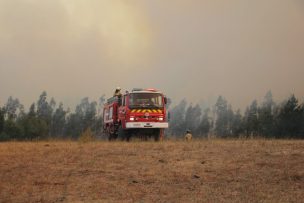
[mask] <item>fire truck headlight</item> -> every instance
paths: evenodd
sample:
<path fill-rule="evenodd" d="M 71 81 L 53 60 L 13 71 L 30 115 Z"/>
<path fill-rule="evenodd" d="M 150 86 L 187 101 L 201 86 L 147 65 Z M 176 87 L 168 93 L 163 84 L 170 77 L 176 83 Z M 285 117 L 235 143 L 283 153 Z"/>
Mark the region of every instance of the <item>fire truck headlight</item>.
<path fill-rule="evenodd" d="M 163 117 L 159 117 L 158 119 L 159 121 L 163 121 Z"/>
<path fill-rule="evenodd" d="M 130 117 L 130 121 L 134 121 L 134 117 Z"/>

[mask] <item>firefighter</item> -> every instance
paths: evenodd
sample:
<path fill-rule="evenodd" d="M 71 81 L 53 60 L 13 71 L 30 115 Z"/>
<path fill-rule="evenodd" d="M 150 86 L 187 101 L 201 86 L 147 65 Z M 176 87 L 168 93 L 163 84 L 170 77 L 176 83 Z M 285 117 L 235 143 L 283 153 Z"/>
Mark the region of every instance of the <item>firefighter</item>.
<path fill-rule="evenodd" d="M 114 96 L 121 97 L 122 96 L 121 91 L 120 93 L 121 89 L 120 87 L 117 87 L 115 91 L 113 96 L 116 97 Z"/>
<path fill-rule="evenodd" d="M 185 140 L 187 141 L 191 141 L 192 139 L 192 135 L 190 130 L 188 130 L 186 131 Z"/>

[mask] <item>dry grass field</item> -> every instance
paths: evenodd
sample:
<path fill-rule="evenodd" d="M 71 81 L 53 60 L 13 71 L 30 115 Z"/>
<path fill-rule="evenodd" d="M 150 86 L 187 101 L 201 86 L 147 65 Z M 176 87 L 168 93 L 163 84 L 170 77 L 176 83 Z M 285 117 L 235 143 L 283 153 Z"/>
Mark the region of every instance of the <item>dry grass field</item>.
<path fill-rule="evenodd" d="M 206 140 L 204 141 L 193 141 L 188 143 L 180 141 L 166 141 L 158 143 L 150 142 L 132 142 L 128 143 L 118 142 L 92 142 L 88 143 L 72 142 L 16 142 L 0 143 L 0 202 L 304 202 L 304 141 L 262 140 Z"/>

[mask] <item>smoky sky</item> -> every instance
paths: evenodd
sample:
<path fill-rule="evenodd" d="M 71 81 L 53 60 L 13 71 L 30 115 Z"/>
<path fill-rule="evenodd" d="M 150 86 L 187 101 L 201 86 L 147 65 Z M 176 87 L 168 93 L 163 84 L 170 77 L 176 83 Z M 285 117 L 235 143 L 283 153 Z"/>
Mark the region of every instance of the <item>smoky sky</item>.
<path fill-rule="evenodd" d="M 17 97 L 27 106 L 36 99 L 44 89 L 58 101 L 63 101 L 66 106 L 73 106 L 82 98 L 88 96 L 94 100 L 104 94 L 110 97 L 115 87 L 120 86 L 124 91 L 136 87 L 154 87 L 163 91 L 176 102 L 184 98 L 192 102 L 212 101 L 219 95 L 223 95 L 235 107 L 244 107 L 254 99 L 261 99 L 269 89 L 273 92 L 274 98 L 280 100 L 293 93 L 300 98 L 304 98 L 304 3 L 300 0 L 258 0 L 254 1 L 246 0 L 165 0 L 86 0 L 0 0 L 0 105 L 4 104 L 9 96 Z"/>

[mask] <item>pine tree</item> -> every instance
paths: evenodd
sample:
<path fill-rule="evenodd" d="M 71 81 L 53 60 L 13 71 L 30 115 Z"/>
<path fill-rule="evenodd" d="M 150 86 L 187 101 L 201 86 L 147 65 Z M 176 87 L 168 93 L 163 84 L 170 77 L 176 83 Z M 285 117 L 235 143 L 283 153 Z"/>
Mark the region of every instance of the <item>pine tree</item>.
<path fill-rule="evenodd" d="M 43 119 L 39 118 L 38 117 L 36 112 L 35 103 L 33 103 L 30 107 L 30 109 L 28 113 L 20 119 L 20 123 L 23 127 L 24 135 L 23 139 L 27 139 L 31 140 L 40 138 L 45 137 L 48 133 L 48 128 L 47 124 Z"/>
<path fill-rule="evenodd" d="M 259 107 L 258 112 L 259 133 L 259 134 L 264 136 L 269 137 L 273 135 L 274 125 L 273 111 L 275 103 L 273 102 L 272 95 L 271 91 L 269 91 L 265 96 L 261 107 Z"/>
<path fill-rule="evenodd" d="M 56 102 L 54 98 L 51 98 L 50 102 L 47 101 L 47 92 L 45 91 L 43 91 L 39 97 L 38 101 L 37 102 L 37 115 L 38 119 L 42 120 L 40 123 L 46 124 L 47 131 L 46 135 L 51 136 L 54 129 L 53 118 L 52 120 L 54 110 L 56 106 Z"/>
<path fill-rule="evenodd" d="M 276 129 L 277 129 L 277 134 L 279 137 L 283 137 L 287 136 L 295 138 L 297 138 L 301 137 L 302 119 L 303 113 L 303 109 L 298 103 L 298 101 L 294 95 L 293 95 L 289 97 L 289 99 L 282 106 L 279 111 Z"/>
<path fill-rule="evenodd" d="M 200 122 L 201 111 L 201 107 L 200 109 L 199 105 L 195 105 L 193 108 L 192 104 L 189 105 L 186 111 L 185 118 L 185 125 L 186 129 L 192 131 L 193 133 L 197 133 L 197 129 Z"/>
<path fill-rule="evenodd" d="M 302 112 L 300 122 L 301 129 L 300 132 L 300 136 L 299 137 L 300 139 L 304 139 L 304 103 L 302 103 L 300 107 L 300 111 Z"/>
<path fill-rule="evenodd" d="M 238 137 L 239 136 L 243 133 L 244 133 L 244 129 L 243 122 L 242 123 L 243 118 L 241 114 L 241 111 L 238 109 L 234 115 L 233 117 L 231 129 L 232 133 L 232 136 Z"/>
<path fill-rule="evenodd" d="M 174 135 L 180 136 L 184 134 L 186 130 L 185 117 L 185 115 L 187 103 L 185 99 L 183 99 L 180 103 L 173 108 L 172 107 L 171 114 L 171 118 L 169 126 L 170 127 L 169 129 L 173 136 Z"/>
<path fill-rule="evenodd" d="M 258 133 L 258 126 L 259 128 L 258 121 L 258 105 L 256 100 L 254 100 L 251 104 L 249 108 L 246 109 L 245 116 L 245 127 L 247 136 L 256 136 Z"/>
<path fill-rule="evenodd" d="M 91 129 L 92 127 L 95 131 L 95 127 L 97 118 L 97 102 L 93 101 L 94 102 L 89 102 L 89 99 L 90 98 L 86 97 L 82 99 L 80 104 L 76 106 L 76 108 L 75 113 L 70 114 L 67 119 L 67 123 L 66 130 L 69 135 L 73 138 L 77 138 L 83 131 L 90 127 Z"/>
<path fill-rule="evenodd" d="M 235 136 L 232 127 L 233 129 L 234 113 L 231 105 L 228 105 L 227 114 L 227 136 Z"/>
<path fill-rule="evenodd" d="M 64 131 L 66 123 L 66 118 L 67 110 L 66 112 L 63 108 L 63 104 L 61 102 L 58 107 L 55 111 L 52 118 L 52 126 L 53 126 L 51 130 L 51 134 L 54 136 L 58 136 L 63 137 L 64 133 Z"/>
<path fill-rule="evenodd" d="M 5 123 L 4 116 L 4 108 L 3 110 L 0 106 L 0 134 L 3 132 L 4 128 L 4 121 Z"/>
<path fill-rule="evenodd" d="M 208 108 L 205 110 L 200 123 L 197 130 L 199 135 L 203 137 L 207 137 L 211 127 L 210 119 L 209 117 L 210 109 Z"/>
<path fill-rule="evenodd" d="M 43 120 L 47 123 L 49 129 L 50 127 L 52 117 L 53 109 L 55 108 L 56 104 L 56 103 L 53 97 L 50 102 L 50 104 L 47 100 L 47 93 L 45 90 L 40 96 L 37 102 L 37 114 L 38 118 L 42 119 Z"/>
<path fill-rule="evenodd" d="M 18 99 L 16 98 L 15 100 L 14 98 L 10 96 L 8 99 L 6 104 L 4 108 L 5 110 L 5 114 L 7 115 L 7 119 L 10 120 L 16 121 L 15 120 L 17 119 L 18 113 L 18 109 L 20 113 L 20 111 L 23 107 L 20 103 Z"/>
<path fill-rule="evenodd" d="M 13 119 L 7 119 L 5 122 L 4 128 L 4 132 L 8 137 L 9 139 L 20 140 L 23 138 L 23 131 L 22 127 L 17 124 Z"/>
<path fill-rule="evenodd" d="M 217 136 L 223 137 L 227 136 L 229 134 L 228 119 L 228 105 L 226 99 L 221 96 L 219 96 L 215 105 L 216 120 L 215 121 L 215 132 Z"/>
<path fill-rule="evenodd" d="M 20 126 L 18 121 L 17 123 L 18 116 L 20 116 L 23 112 L 23 106 L 16 97 L 16 99 L 10 96 L 8 99 L 6 104 L 4 108 L 3 109 L 4 117 L 3 121 L 4 121 L 3 129 L 3 133 L 7 139 L 14 139 L 18 140 L 22 139 L 23 135 L 23 129 L 21 125 Z"/>

